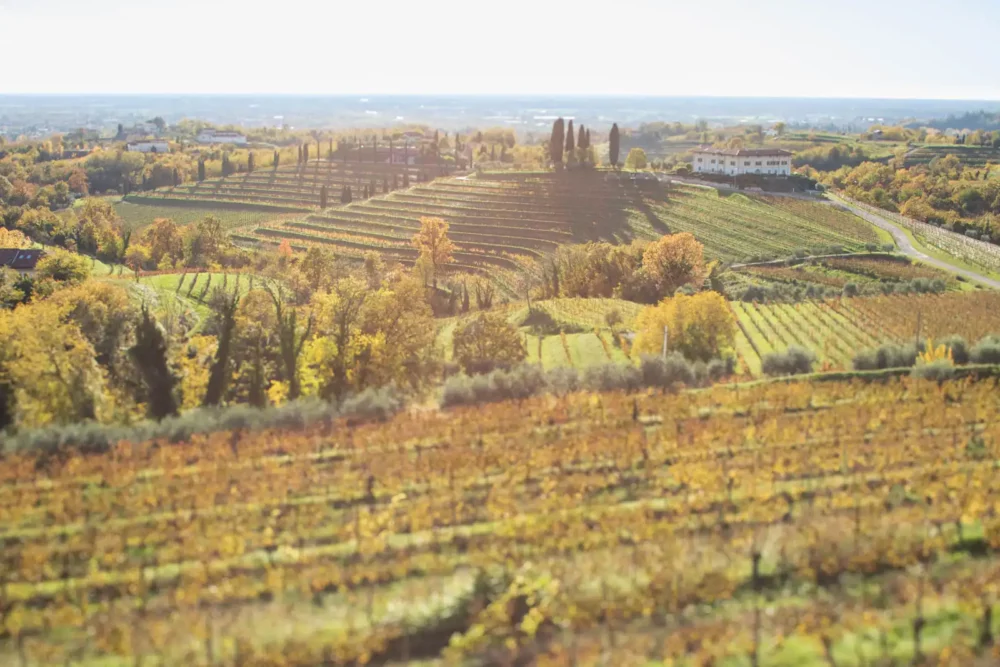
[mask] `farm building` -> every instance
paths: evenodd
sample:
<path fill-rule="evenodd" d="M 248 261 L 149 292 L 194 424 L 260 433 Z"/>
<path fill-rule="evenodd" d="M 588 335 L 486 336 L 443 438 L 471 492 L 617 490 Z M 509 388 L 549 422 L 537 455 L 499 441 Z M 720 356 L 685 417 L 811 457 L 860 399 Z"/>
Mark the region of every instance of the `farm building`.
<path fill-rule="evenodd" d="M 792 152 L 780 149 L 730 149 L 706 147 L 693 150 L 693 169 L 695 173 L 723 174 L 733 176 L 744 174 L 760 174 L 790 176 L 791 172 L 791 164 Z"/>
<path fill-rule="evenodd" d="M 126 149 L 130 152 L 153 153 L 170 153 L 169 142 L 161 140 L 148 140 L 126 143 Z"/>
<path fill-rule="evenodd" d="M 45 252 L 40 249 L 0 249 L 0 267 L 6 267 L 11 269 L 22 275 L 34 275 L 37 264 Z"/>
<path fill-rule="evenodd" d="M 236 132 L 226 131 L 218 131 L 210 129 L 204 129 L 197 135 L 196 139 L 199 143 L 212 144 L 231 144 L 244 145 L 248 143 L 246 136 Z"/>

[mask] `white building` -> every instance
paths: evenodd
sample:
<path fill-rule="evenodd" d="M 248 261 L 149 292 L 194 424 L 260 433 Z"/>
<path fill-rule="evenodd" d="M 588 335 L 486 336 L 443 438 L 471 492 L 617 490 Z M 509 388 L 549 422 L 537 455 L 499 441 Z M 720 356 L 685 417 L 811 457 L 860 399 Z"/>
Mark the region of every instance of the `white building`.
<path fill-rule="evenodd" d="M 791 176 L 791 166 L 792 152 L 780 149 L 729 149 L 708 147 L 695 149 L 693 153 L 693 169 L 695 173 L 721 174 L 731 176 L 746 174 L 753 174 Z"/>
<path fill-rule="evenodd" d="M 169 143 L 167 141 L 155 140 L 141 141 L 126 143 L 126 150 L 132 152 L 153 153 L 170 153 Z"/>
<path fill-rule="evenodd" d="M 246 136 L 236 132 L 224 131 L 218 131 L 210 129 L 204 129 L 197 135 L 196 139 L 199 143 L 210 144 L 231 144 L 244 145 L 248 143 Z"/>

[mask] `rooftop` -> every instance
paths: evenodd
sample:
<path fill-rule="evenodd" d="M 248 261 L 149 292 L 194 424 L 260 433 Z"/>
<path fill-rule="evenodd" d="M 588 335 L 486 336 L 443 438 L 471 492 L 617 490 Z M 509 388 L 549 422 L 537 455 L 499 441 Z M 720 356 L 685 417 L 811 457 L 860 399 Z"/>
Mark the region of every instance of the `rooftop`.
<path fill-rule="evenodd" d="M 34 269 L 39 260 L 42 256 L 44 251 L 40 249 L 0 249 L 0 266 L 4 266 L 19 270 L 29 270 Z"/>
<path fill-rule="evenodd" d="M 706 147 L 699 147 L 692 152 L 719 155 L 744 157 L 787 156 L 793 156 L 792 152 L 782 149 L 766 148 L 768 149 L 750 149 L 742 148 L 738 149 Z"/>

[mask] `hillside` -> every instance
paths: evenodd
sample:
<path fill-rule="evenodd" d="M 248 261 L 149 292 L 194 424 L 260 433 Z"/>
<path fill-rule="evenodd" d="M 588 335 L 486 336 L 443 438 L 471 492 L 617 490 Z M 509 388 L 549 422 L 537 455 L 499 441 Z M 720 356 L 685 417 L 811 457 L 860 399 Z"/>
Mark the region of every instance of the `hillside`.
<path fill-rule="evenodd" d="M 619 666 L 685 658 L 703 663 L 824 665 L 892 658 L 901 664 L 943 652 L 967 665 L 998 629 L 986 583 L 1000 574 L 996 463 L 1000 401 L 993 385 L 896 380 L 885 383 L 774 383 L 673 394 L 574 394 L 442 412 L 419 409 L 382 423 L 329 425 L 253 433 L 225 432 L 168 443 L 124 443 L 105 453 L 11 454 L 0 461 L 4 639 L 0 643 L 0 663 L 132 664 L 154 654 L 165 663 L 272 664 L 300 665 L 421 660 L 494 664 L 589 662 L 590 655 Z"/>

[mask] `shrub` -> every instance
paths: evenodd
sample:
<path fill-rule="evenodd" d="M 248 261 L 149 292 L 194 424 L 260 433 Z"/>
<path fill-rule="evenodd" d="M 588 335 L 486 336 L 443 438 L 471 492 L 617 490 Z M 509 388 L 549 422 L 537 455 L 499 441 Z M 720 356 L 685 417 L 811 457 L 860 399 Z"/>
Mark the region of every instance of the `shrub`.
<path fill-rule="evenodd" d="M 886 252 L 893 252 L 895 249 L 895 245 L 892 243 L 884 243 L 886 244 L 882 244 L 881 249 Z"/>
<path fill-rule="evenodd" d="M 584 372 L 583 382 L 586 388 L 593 391 L 634 391 L 642 385 L 643 376 L 639 369 L 631 365 L 609 363 L 588 367 Z"/>
<path fill-rule="evenodd" d="M 860 291 L 858 285 L 853 282 L 849 282 L 844 285 L 842 292 L 843 297 L 857 297 Z"/>
<path fill-rule="evenodd" d="M 866 250 L 870 252 L 874 252 L 878 251 L 879 247 L 878 244 L 869 242 L 865 244 L 865 246 Z"/>
<path fill-rule="evenodd" d="M 955 377 L 955 367 L 946 361 L 938 361 L 933 363 L 917 365 L 912 369 L 911 374 L 914 377 L 941 382 Z"/>
<path fill-rule="evenodd" d="M 813 365 L 815 361 L 815 354 L 803 348 L 793 346 L 782 352 L 765 354 L 762 360 L 762 369 L 764 373 L 771 376 L 803 374 L 812 372 Z"/>
<path fill-rule="evenodd" d="M 972 349 L 969 355 L 971 362 L 978 364 L 1000 364 L 1000 338 L 993 336 L 986 336 L 978 342 Z"/>
<path fill-rule="evenodd" d="M 652 387 L 669 388 L 677 384 L 694 385 L 696 381 L 695 373 L 691 364 L 681 355 L 676 352 L 665 358 L 642 355 L 639 367 L 643 385 Z"/>
<path fill-rule="evenodd" d="M 902 368 L 914 366 L 920 350 L 912 344 L 903 345 L 885 344 L 874 350 L 863 350 L 856 355 L 853 361 L 854 370 L 879 370 L 891 368 Z"/>
<path fill-rule="evenodd" d="M 960 336 L 954 335 L 945 338 L 938 342 L 951 350 L 952 356 L 954 363 L 959 365 L 968 363 L 970 359 L 970 353 L 968 345 L 964 338 Z"/>

